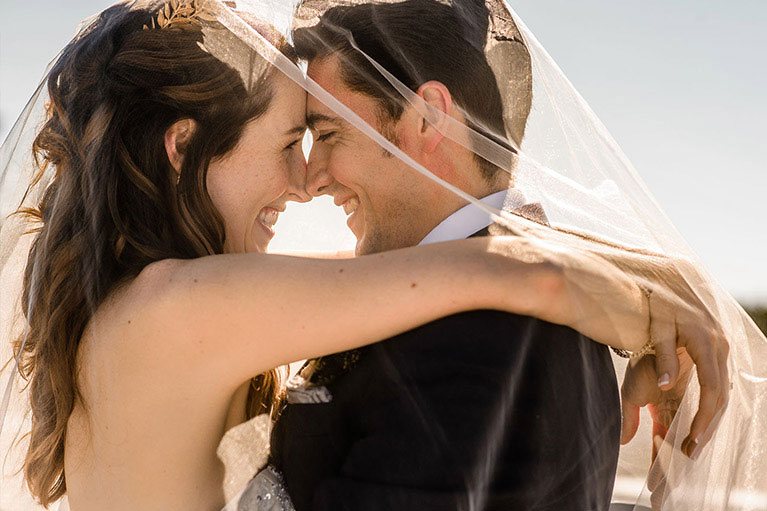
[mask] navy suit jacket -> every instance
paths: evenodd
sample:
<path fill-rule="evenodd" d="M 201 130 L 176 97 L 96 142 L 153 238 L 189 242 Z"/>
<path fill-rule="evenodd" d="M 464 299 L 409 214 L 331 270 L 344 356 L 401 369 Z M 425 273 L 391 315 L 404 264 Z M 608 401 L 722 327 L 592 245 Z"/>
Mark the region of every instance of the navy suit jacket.
<path fill-rule="evenodd" d="M 608 509 L 617 465 L 621 420 L 617 384 L 609 350 L 569 328 L 529 317 L 487 310 L 452 315 L 365 348 L 320 359 L 311 379 L 327 398 L 318 403 L 287 404 L 276 422 L 272 439 L 272 463 L 281 471 L 297 511 L 386 510 L 514 510 L 579 511 Z"/>

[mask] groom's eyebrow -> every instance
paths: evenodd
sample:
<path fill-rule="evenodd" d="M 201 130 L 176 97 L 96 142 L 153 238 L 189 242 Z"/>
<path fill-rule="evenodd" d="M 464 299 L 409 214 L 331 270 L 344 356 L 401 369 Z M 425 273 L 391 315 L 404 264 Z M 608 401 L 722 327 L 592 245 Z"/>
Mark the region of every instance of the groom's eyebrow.
<path fill-rule="evenodd" d="M 314 130 L 317 124 L 323 122 L 332 124 L 340 128 L 343 124 L 340 118 L 326 115 L 318 113 L 312 113 L 307 115 L 306 123 L 310 129 Z"/>

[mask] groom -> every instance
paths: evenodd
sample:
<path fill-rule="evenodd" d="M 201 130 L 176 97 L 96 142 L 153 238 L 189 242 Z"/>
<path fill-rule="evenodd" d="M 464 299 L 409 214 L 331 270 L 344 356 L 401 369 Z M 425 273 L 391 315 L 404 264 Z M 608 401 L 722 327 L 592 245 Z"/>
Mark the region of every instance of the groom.
<path fill-rule="evenodd" d="M 286 405 L 274 428 L 272 461 L 282 473 L 296 510 L 607 510 L 617 465 L 620 424 L 618 390 L 608 349 L 567 328 L 524 316 L 484 310 L 450 316 L 369 347 L 309 362 L 291 384 Z M 519 145 L 530 108 L 530 58 L 520 38 L 516 44 L 517 93 L 509 126 L 504 126 L 502 101 L 484 54 L 471 43 L 486 40 L 487 21 L 467 33 L 452 8 L 435 0 L 411 0 L 395 4 L 339 7 L 327 11 L 319 25 L 296 32 L 296 47 L 309 64 L 308 75 L 426 168 L 488 204 L 546 224 L 544 212 L 511 187 L 509 174 L 448 139 L 411 107 L 404 108 L 376 91 L 390 89 L 336 28 L 349 30 L 360 48 L 417 93 L 425 103 L 464 122 L 459 105 L 488 133 L 509 133 Z M 308 188 L 314 195 L 331 194 L 350 216 L 348 224 L 357 238 L 356 254 L 368 254 L 420 244 L 487 235 L 489 216 L 413 170 L 310 96 L 306 115 L 316 138 L 309 163 Z"/>

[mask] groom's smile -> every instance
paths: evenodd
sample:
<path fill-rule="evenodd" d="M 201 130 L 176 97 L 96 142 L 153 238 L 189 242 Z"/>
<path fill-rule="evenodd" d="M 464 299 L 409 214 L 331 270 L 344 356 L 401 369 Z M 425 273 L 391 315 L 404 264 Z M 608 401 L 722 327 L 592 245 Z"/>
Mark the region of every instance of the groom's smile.
<path fill-rule="evenodd" d="M 356 195 L 345 199 L 344 196 L 335 195 L 334 200 L 335 204 L 343 208 L 344 212 L 347 216 L 347 224 L 354 234 L 358 236 L 358 231 L 355 230 L 353 219 L 357 217 L 356 213 L 360 206 L 360 200 Z"/>
<path fill-rule="evenodd" d="M 353 197 L 343 202 L 341 205 L 343 207 L 344 211 L 347 215 L 352 215 L 356 211 L 360 204 L 359 199 Z"/>
<path fill-rule="evenodd" d="M 306 190 L 313 196 L 332 195 L 337 206 L 342 207 L 348 216 L 347 224 L 357 239 L 356 251 L 358 255 L 373 253 L 417 244 L 428 231 L 423 225 L 423 216 L 419 210 L 426 200 L 422 184 L 425 180 L 398 158 L 393 157 L 374 141 L 309 94 L 307 102 L 307 123 L 315 140 L 308 162 Z M 369 125 L 397 140 L 399 146 L 406 150 L 410 139 L 404 131 L 402 121 L 386 126 L 388 130 L 382 130 L 380 107 L 375 99 L 350 89 L 339 75 L 337 56 L 313 61 L 308 65 L 308 75 L 328 92 L 351 109 Z"/>

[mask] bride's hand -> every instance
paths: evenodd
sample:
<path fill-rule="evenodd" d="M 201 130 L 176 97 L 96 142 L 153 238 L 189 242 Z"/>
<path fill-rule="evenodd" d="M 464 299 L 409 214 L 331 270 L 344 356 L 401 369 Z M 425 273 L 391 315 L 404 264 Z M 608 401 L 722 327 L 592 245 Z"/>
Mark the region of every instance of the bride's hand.
<path fill-rule="evenodd" d="M 521 300 L 520 295 L 524 297 L 529 308 L 526 314 L 554 323 L 568 326 L 600 343 L 633 351 L 638 350 L 647 340 L 648 309 L 646 301 L 634 278 L 598 256 L 574 247 L 555 242 L 533 238 L 496 236 L 488 246 L 488 253 L 503 255 L 510 270 L 525 264 L 534 270 L 529 277 L 522 271 L 511 271 L 510 275 L 516 280 L 509 289 L 515 289 L 514 293 L 506 292 L 508 299 Z M 519 283 L 520 276 L 526 277 Z M 504 309 L 510 305 L 504 304 Z"/>
<path fill-rule="evenodd" d="M 657 455 L 657 447 L 660 442 L 665 439 L 666 434 L 681 403 L 692 372 L 693 362 L 689 355 L 684 348 L 678 348 L 677 353 L 680 371 L 677 384 L 663 391 L 657 384 L 658 379 L 656 354 L 649 354 L 640 358 L 631 360 L 627 366 L 621 390 L 622 419 L 621 444 L 626 444 L 635 436 L 640 420 L 640 408 L 648 406 L 653 423 L 652 431 L 653 439 L 653 450 L 651 459 L 653 463 Z"/>
<path fill-rule="evenodd" d="M 623 423 L 622 444 L 633 439 L 639 424 L 639 408 L 648 405 L 653 416 L 653 430 L 657 432 L 667 429 L 683 398 L 694 364 L 700 386 L 699 406 L 688 435 L 681 444 L 682 452 L 695 459 L 703 446 L 709 441 L 728 402 L 730 387 L 727 363 L 729 345 L 720 326 L 704 303 L 686 283 L 692 280 L 702 282 L 698 273 L 688 263 L 676 261 L 672 278 L 665 277 L 665 286 L 652 293 L 649 300 L 652 320 L 651 333 L 656 353 L 629 364 L 622 389 L 623 401 Z"/>

